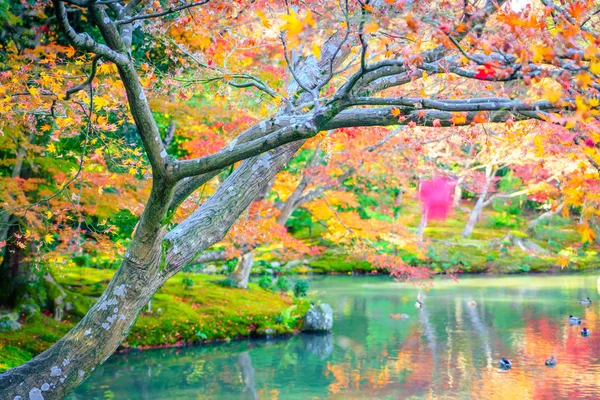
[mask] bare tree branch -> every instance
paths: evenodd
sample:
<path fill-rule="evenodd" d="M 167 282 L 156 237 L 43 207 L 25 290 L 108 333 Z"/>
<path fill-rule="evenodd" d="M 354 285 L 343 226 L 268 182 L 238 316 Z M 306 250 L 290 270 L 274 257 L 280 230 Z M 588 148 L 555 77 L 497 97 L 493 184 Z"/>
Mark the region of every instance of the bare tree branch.
<path fill-rule="evenodd" d="M 56 16 L 59 24 L 67 36 L 75 46 L 83 50 L 91 52 L 113 62 L 118 65 L 122 65 L 128 62 L 127 57 L 120 53 L 103 44 L 101 44 L 92 39 L 87 33 L 77 33 L 69 23 L 63 1 L 59 0 L 53 0 Z"/>
<path fill-rule="evenodd" d="M 203 5 L 209 2 L 211 0 L 203 0 L 201 1 L 185 4 L 181 6 L 175 7 L 171 7 L 164 11 L 156 13 L 150 14 L 144 14 L 136 15 L 131 17 L 116 21 L 116 25 L 130 24 L 131 23 L 138 20 L 148 19 L 155 18 L 178 12 L 189 8 Z"/>

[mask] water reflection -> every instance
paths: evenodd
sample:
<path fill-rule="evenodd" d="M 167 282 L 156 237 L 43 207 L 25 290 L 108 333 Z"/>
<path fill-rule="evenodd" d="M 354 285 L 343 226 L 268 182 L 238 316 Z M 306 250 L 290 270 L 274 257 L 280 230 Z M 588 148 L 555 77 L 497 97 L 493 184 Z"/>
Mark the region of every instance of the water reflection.
<path fill-rule="evenodd" d="M 418 289 L 411 286 L 394 283 L 383 277 L 345 277 L 333 276 L 313 281 L 312 288 L 320 292 L 320 297 L 333 306 L 335 314 L 334 331 L 331 335 L 300 335 L 287 340 L 245 341 L 180 349 L 164 349 L 114 356 L 100 368 L 72 395 L 72 399 L 350 399 L 443 398 L 447 399 L 564 398 L 591 399 L 600 398 L 600 331 L 599 301 L 595 301 L 596 277 L 586 276 L 483 278 L 462 278 L 459 284 L 438 281 L 424 300 L 424 308 L 416 309 L 414 303 Z M 593 335 L 587 339 L 579 334 L 581 327 L 568 325 L 568 314 L 581 316 Z M 500 372 L 496 362 L 504 356 L 513 362 L 513 369 Z M 545 367 L 544 360 L 553 355 L 559 360 L 555 368 Z M 577 300 L 589 296 L 594 300 L 591 307 L 580 306 Z M 390 314 L 408 313 L 408 320 L 392 319 Z"/>

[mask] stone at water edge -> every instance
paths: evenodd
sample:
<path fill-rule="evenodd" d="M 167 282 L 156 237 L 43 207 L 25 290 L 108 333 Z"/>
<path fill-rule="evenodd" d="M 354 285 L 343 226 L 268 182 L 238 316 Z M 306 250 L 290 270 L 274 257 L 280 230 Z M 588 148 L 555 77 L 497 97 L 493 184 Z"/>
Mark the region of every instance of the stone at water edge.
<path fill-rule="evenodd" d="M 333 310 L 328 304 L 323 303 L 314 306 L 310 309 L 309 309 L 304 317 L 304 323 L 302 331 L 307 332 L 327 332 L 331 331 L 333 324 Z"/>

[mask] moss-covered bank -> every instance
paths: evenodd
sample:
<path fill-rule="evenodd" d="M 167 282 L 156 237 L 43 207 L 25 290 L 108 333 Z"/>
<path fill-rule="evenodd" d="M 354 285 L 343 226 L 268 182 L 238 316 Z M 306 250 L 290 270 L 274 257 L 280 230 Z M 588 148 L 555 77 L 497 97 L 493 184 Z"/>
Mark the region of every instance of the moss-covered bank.
<path fill-rule="evenodd" d="M 223 278 L 192 274 L 179 274 L 171 279 L 151 300 L 151 310 L 147 309 L 141 314 L 121 349 L 167 346 L 267 335 L 288 334 L 295 332 L 301 323 L 300 316 L 304 315 L 310 304 L 306 301 L 299 301 L 289 296 L 268 291 L 251 284 L 248 290 L 227 287 L 221 284 Z M 55 273 L 56 280 L 68 291 L 72 308 L 65 321 L 57 323 L 50 316 L 38 315 L 20 321 L 23 326 L 20 330 L 0 332 L 0 372 L 20 365 L 46 349 L 62 337 L 87 310 L 102 292 L 115 271 L 85 268 L 64 270 Z"/>

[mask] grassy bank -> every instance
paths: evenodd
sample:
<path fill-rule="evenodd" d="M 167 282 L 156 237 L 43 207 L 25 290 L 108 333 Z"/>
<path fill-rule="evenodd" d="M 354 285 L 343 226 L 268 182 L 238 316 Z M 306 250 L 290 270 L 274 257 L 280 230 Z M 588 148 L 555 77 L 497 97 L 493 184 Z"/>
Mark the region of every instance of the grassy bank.
<path fill-rule="evenodd" d="M 186 343 L 194 343 L 257 336 L 293 333 L 301 321 L 297 318 L 305 314 L 309 306 L 307 301 L 298 302 L 289 296 L 268 291 L 251 284 L 248 291 L 221 285 L 222 278 L 193 274 L 179 274 L 167 282 L 151 300 L 151 312 L 147 309 L 141 314 L 130 334 L 122 345 L 121 349 L 180 345 Z M 65 334 L 103 291 L 115 271 L 84 268 L 55 272 L 55 278 L 69 293 L 67 300 L 75 306 L 65 321 L 58 323 L 48 316 L 37 315 L 22 322 L 23 326 L 20 330 L 0 332 L 0 372 L 21 364 L 48 348 Z M 290 311 L 292 316 L 288 318 L 282 318 L 282 313 L 285 317 Z"/>
<path fill-rule="evenodd" d="M 449 269 L 458 269 L 466 273 L 495 273 L 502 274 L 536 272 L 582 271 L 594 268 L 600 263 L 598 244 L 581 244 L 581 237 L 571 219 L 556 215 L 540 222 L 533 228 L 528 227 L 528 222 L 536 218 L 540 213 L 529 211 L 530 215 L 510 214 L 515 211 L 522 212 L 521 208 L 503 206 L 489 207 L 485 209 L 470 237 L 464 239 L 461 235 L 470 213 L 455 209 L 445 221 L 430 221 L 424 233 L 422 252 L 426 257 L 419 257 L 416 252 L 406 251 L 401 255 L 405 262 L 411 265 L 425 266 L 440 274 Z M 322 256 L 306 259 L 290 268 L 281 268 L 281 273 L 369 273 L 374 270 L 373 266 L 322 238 L 325 227 L 318 223 L 294 231 L 294 236 L 312 245 L 323 246 L 327 249 Z M 395 222 L 415 233 L 421 217 L 419 202 L 407 199 Z M 268 253 L 258 255 L 253 273 L 259 274 L 272 267 L 266 264 L 278 261 Z M 544 250 L 537 252 L 522 249 L 517 245 L 505 239 L 508 234 L 521 239 Z M 472 201 L 464 201 L 463 206 L 464 211 L 473 206 Z M 387 248 L 384 242 L 381 247 Z"/>

